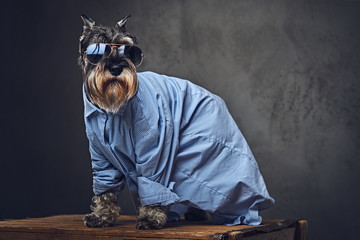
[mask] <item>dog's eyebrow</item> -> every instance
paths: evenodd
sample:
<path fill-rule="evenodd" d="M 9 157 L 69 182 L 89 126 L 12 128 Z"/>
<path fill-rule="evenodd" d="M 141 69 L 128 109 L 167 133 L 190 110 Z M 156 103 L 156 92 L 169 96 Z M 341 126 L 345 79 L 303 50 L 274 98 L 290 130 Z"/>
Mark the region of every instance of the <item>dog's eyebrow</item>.
<path fill-rule="evenodd" d="M 134 44 L 134 42 L 132 38 L 128 37 L 125 37 L 121 38 L 118 42 L 121 44 Z"/>

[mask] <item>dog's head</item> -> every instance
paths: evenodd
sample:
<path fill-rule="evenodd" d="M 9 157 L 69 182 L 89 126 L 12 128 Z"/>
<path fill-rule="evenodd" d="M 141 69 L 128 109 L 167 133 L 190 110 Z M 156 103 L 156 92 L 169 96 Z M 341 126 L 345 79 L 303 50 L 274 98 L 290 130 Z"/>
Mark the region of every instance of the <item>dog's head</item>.
<path fill-rule="evenodd" d="M 143 57 L 142 51 L 134 45 L 138 42 L 135 37 L 126 31 L 126 23 L 130 16 L 127 16 L 118 22 L 114 27 L 96 26 L 92 19 L 82 15 L 84 24 L 82 34 L 80 38 L 79 48 L 80 56 L 78 61 L 83 70 L 85 92 L 89 101 L 108 112 L 116 113 L 120 107 L 136 94 L 138 87 L 138 81 L 136 71 L 136 67 L 141 64 Z"/>

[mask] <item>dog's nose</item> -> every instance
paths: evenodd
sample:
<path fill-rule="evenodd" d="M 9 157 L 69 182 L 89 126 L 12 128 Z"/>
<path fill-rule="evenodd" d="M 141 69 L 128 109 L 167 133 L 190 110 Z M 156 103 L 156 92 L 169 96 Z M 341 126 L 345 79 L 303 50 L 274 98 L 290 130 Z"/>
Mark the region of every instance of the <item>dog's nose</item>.
<path fill-rule="evenodd" d="M 110 73 L 114 76 L 116 76 L 120 75 L 123 69 L 123 66 L 119 65 L 111 65 L 109 68 Z"/>

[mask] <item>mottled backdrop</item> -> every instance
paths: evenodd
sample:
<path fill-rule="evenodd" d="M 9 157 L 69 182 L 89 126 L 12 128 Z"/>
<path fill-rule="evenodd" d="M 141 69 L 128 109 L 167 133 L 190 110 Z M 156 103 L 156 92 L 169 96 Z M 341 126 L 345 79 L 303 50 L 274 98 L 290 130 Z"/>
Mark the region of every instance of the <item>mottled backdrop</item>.
<path fill-rule="evenodd" d="M 2 4 L 1 65 L 1 106 L 0 219 L 34 217 L 68 213 L 87 213 L 91 195 L 91 167 L 83 120 L 82 85 L 81 72 L 76 62 L 78 54 L 78 39 L 83 26 L 79 15 L 84 13 L 103 25 L 113 25 L 125 15 L 133 14 L 127 29 L 136 35 L 145 54 L 145 60 L 139 71 L 149 70 L 188 79 L 221 96 L 227 103 L 232 114 L 249 143 L 260 166 L 270 193 L 276 200 L 276 206 L 262 213 L 265 218 L 308 219 L 311 239 L 355 239 L 360 225 L 359 215 L 360 151 L 360 1 L 353 0 L 323 1 L 261 1 L 255 0 L 239 1 L 141 0 L 63 1 L 10 1 Z M 126 191 L 122 205 L 126 207 L 125 213 L 135 213 Z"/>

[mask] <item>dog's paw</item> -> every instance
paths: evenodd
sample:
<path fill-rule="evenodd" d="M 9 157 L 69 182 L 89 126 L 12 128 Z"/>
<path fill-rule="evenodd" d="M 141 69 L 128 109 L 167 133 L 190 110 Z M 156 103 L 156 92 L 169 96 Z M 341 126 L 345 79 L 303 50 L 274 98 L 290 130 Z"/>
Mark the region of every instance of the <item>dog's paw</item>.
<path fill-rule="evenodd" d="M 159 221 L 155 219 L 149 220 L 151 219 L 143 219 L 141 220 L 137 220 L 136 228 L 139 229 L 144 230 L 159 229 L 163 228 L 164 224 L 163 224 Z"/>
<path fill-rule="evenodd" d="M 167 219 L 166 212 L 160 207 L 156 207 L 144 206 L 146 207 L 141 207 L 139 210 L 139 215 L 137 221 L 136 228 L 139 229 L 145 230 L 154 229 L 159 229 L 163 228 L 167 221 Z"/>
<path fill-rule="evenodd" d="M 190 207 L 186 213 L 184 215 L 186 221 L 206 221 L 208 220 L 208 216 L 206 212 L 203 210 L 191 207 Z"/>
<path fill-rule="evenodd" d="M 94 213 L 90 213 L 90 214 L 85 215 L 83 219 L 84 221 L 84 225 L 88 227 L 108 227 L 113 226 L 113 223 L 108 222 L 104 220 L 100 217 L 96 216 Z"/>

